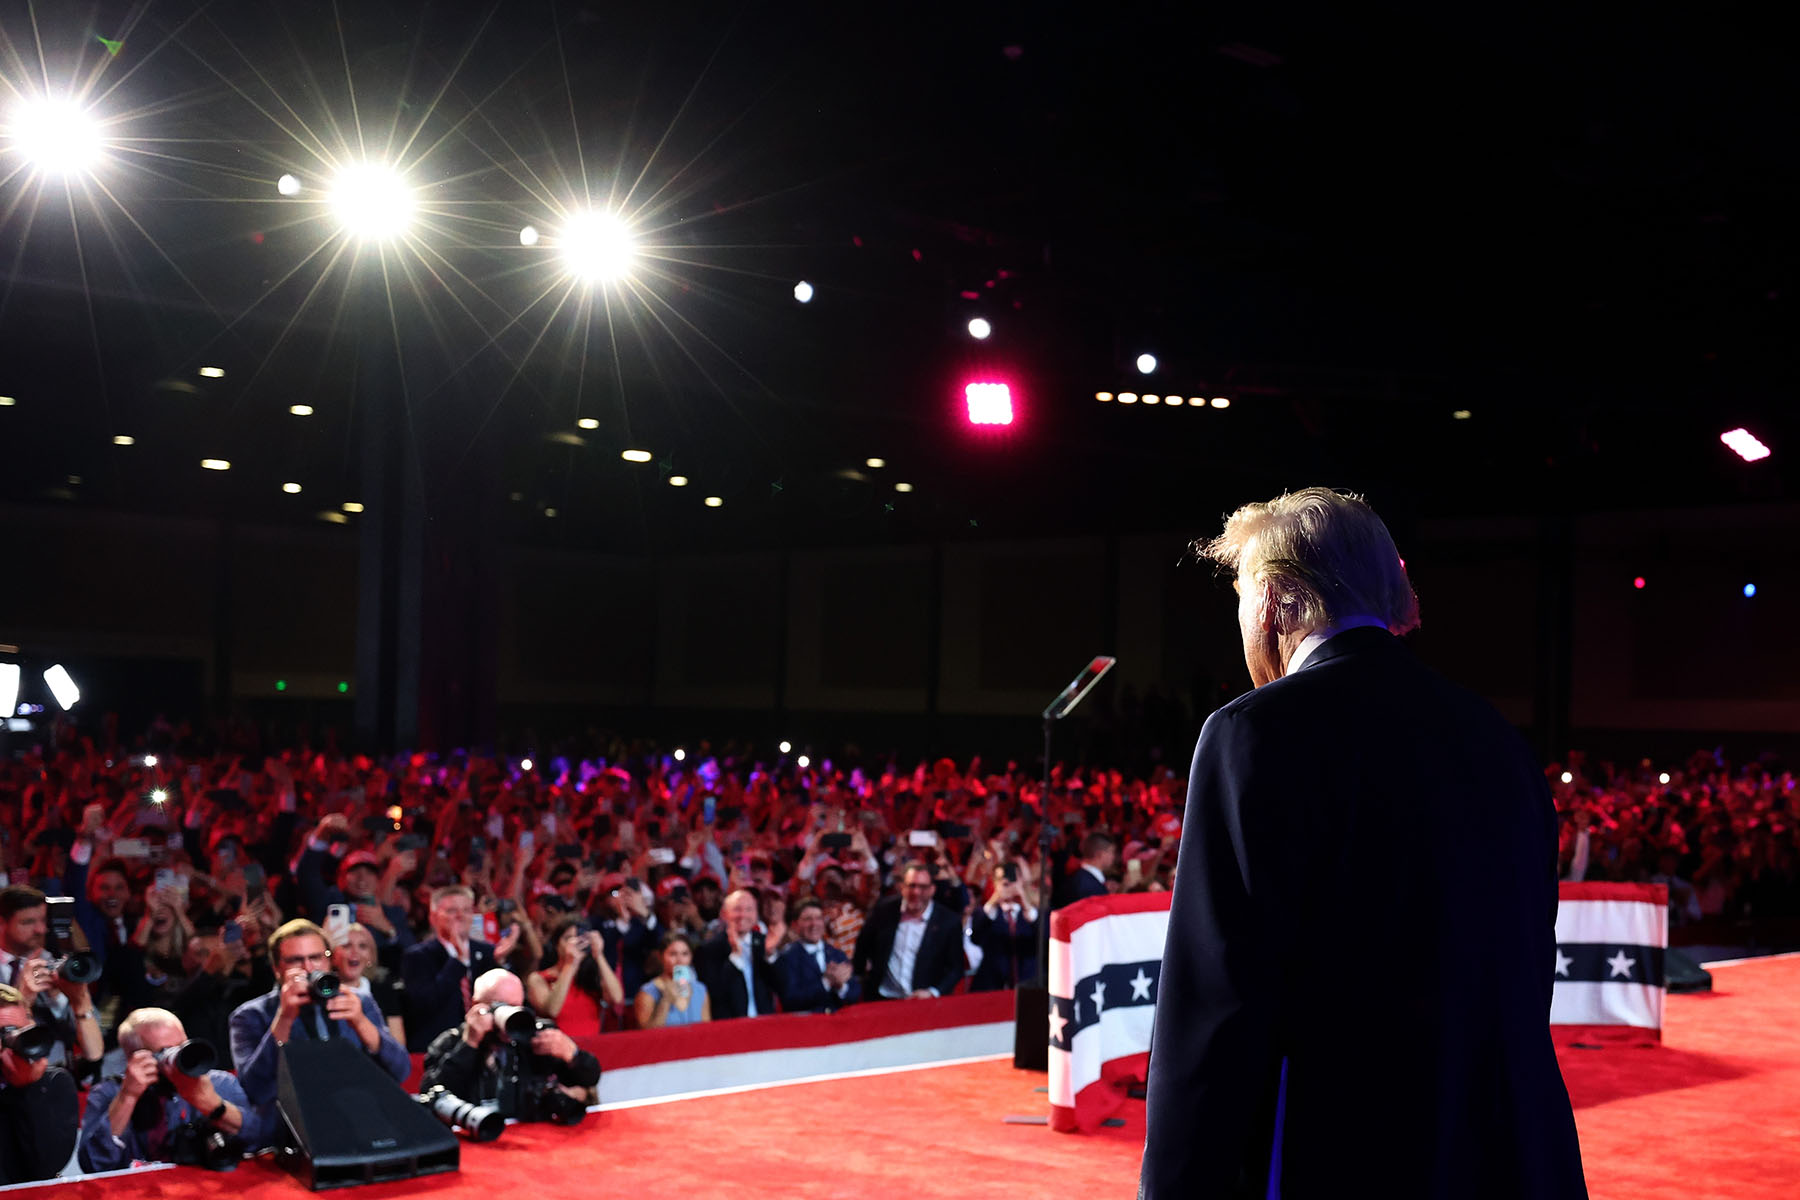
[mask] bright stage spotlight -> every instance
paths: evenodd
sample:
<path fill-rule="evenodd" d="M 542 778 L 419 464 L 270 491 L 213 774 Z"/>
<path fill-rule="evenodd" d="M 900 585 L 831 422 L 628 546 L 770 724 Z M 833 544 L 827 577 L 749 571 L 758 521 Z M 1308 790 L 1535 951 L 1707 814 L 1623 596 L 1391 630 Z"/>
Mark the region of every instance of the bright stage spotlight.
<path fill-rule="evenodd" d="M 978 340 L 984 340 L 991 336 L 993 331 L 991 323 L 984 318 L 977 317 L 968 321 L 967 330 L 970 336 Z"/>
<path fill-rule="evenodd" d="M 1747 462 L 1753 462 L 1769 457 L 1771 453 L 1769 447 L 1744 428 L 1740 427 L 1725 432 L 1720 435 L 1720 440 Z"/>
<path fill-rule="evenodd" d="M 651 451 L 640 449 L 628 449 L 621 452 L 621 456 L 623 460 L 635 463 L 646 463 L 652 461 L 654 456 Z"/>
<path fill-rule="evenodd" d="M 41 98 L 16 105 L 6 130 L 6 140 L 37 171 L 47 176 L 66 178 L 91 172 L 101 162 L 105 147 L 99 120 L 73 100 Z"/>
<path fill-rule="evenodd" d="M 1007 384 L 995 382 L 974 382 L 966 385 L 964 390 L 969 423 L 976 425 L 1011 425 L 1015 419 L 1010 389 Z"/>
<path fill-rule="evenodd" d="M 808 281 L 802 280 L 795 284 L 793 291 L 794 298 L 798 303 L 807 304 L 812 300 L 815 294 L 815 289 Z"/>
<path fill-rule="evenodd" d="M 528 247 L 534 246 L 540 241 L 539 231 L 533 226 L 528 225 L 520 229 L 519 236 L 520 245 Z"/>
<path fill-rule="evenodd" d="M 0 714 L 10 716 L 15 712 L 20 688 L 21 670 L 19 665 L 12 663 L 0 663 Z"/>
<path fill-rule="evenodd" d="M 298 195 L 302 189 L 301 181 L 293 174 L 282 174 L 277 181 L 277 190 L 280 195 L 290 197 Z"/>
<path fill-rule="evenodd" d="M 1136 360 L 1136 367 L 1141 374 L 1147 375 L 1151 374 L 1157 369 L 1158 361 L 1154 354 L 1144 353 L 1138 356 Z"/>
<path fill-rule="evenodd" d="M 617 215 L 596 211 L 577 214 L 563 229 L 559 241 L 559 249 L 566 267 L 573 276 L 586 283 L 617 281 L 628 275 L 636 260 L 637 250 L 631 230 Z"/>
<path fill-rule="evenodd" d="M 45 670 L 42 676 L 60 707 L 66 711 L 74 706 L 80 699 L 80 690 L 66 669 L 59 663 Z"/>
<path fill-rule="evenodd" d="M 415 192 L 393 168 L 381 164 L 364 163 L 344 169 L 335 177 L 327 197 L 328 204 L 345 232 L 363 240 L 388 240 L 402 235 L 410 225 L 416 206 Z"/>

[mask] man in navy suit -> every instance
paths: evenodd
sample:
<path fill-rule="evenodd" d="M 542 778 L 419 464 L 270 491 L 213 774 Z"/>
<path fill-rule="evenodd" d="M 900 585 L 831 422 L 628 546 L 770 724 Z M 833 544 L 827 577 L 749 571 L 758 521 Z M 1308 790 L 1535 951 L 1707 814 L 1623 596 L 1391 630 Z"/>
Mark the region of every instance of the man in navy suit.
<path fill-rule="evenodd" d="M 1417 603 L 1388 530 L 1362 500 L 1317 487 L 1238 510 L 1203 553 L 1235 572 L 1246 661 L 1255 687 L 1208 718 L 1195 751 L 1156 1005 L 1140 1195 L 1148 1200 L 1194 1197 L 1476 1197 L 1572 1200 L 1586 1195 L 1573 1115 L 1549 1038 L 1558 829 L 1541 770 L 1521 739 L 1486 702 L 1425 669 L 1396 637 L 1418 626 Z"/>
<path fill-rule="evenodd" d="M 1117 844 L 1114 838 L 1102 831 L 1092 831 L 1084 838 L 1080 850 L 1081 860 L 1077 868 L 1067 874 L 1056 889 L 1053 898 L 1053 907 L 1059 909 L 1077 901 L 1109 894 L 1105 875 L 1117 861 Z"/>
<path fill-rule="evenodd" d="M 828 1012 L 861 1000 L 861 982 L 854 976 L 848 956 L 824 940 L 826 928 L 823 906 L 819 900 L 808 898 L 798 905 L 790 923 L 793 939 L 775 959 L 776 986 L 783 1012 Z"/>
<path fill-rule="evenodd" d="M 881 900 L 871 911 L 857 939 L 851 967 L 861 980 L 864 998 L 921 999 L 950 994 L 962 977 L 967 962 L 962 947 L 963 928 L 960 912 L 933 902 L 936 885 L 930 867 L 915 862 L 903 869 L 901 895 Z"/>
<path fill-rule="evenodd" d="M 776 976 L 772 955 L 766 948 L 756 893 L 741 888 L 727 896 L 721 908 L 722 931 L 702 944 L 695 953 L 696 976 L 706 985 L 713 1020 L 770 1015 L 775 1012 Z"/>
<path fill-rule="evenodd" d="M 276 988 L 239 1006 L 230 1019 L 231 1051 L 235 1070 L 251 1109 L 243 1127 L 272 1137 L 280 1121 L 276 1108 L 279 1049 L 291 1039 L 344 1040 L 358 1043 L 400 1084 L 410 1072 L 409 1053 L 390 1035 L 380 1010 L 371 997 L 343 990 L 321 1005 L 312 998 L 309 973 L 329 969 L 330 954 L 323 931 L 308 920 L 291 920 L 269 937 L 268 950 L 277 981 Z"/>
<path fill-rule="evenodd" d="M 984 905 L 972 915 L 970 941 L 982 951 L 980 963 L 971 980 L 970 991 L 983 991 L 1016 988 L 1021 982 L 1030 983 L 1036 975 L 1038 940 L 1038 911 L 1026 898 L 1015 862 L 995 867 L 991 891 Z"/>
<path fill-rule="evenodd" d="M 473 892 L 460 885 L 440 888 L 433 893 L 429 919 L 435 936 L 407 948 L 401 959 L 405 998 L 405 1026 L 408 1050 L 422 1054 L 440 1032 L 460 1026 L 471 1004 L 474 979 L 496 966 L 496 959 L 509 956 L 520 933 L 517 926 L 510 927 L 495 947 L 470 937 L 474 913 Z"/>

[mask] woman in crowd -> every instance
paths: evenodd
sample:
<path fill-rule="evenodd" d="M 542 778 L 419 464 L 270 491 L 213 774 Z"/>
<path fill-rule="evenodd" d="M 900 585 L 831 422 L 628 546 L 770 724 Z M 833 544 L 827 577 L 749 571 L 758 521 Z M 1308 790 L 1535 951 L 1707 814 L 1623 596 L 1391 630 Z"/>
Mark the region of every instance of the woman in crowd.
<path fill-rule="evenodd" d="M 695 1024 L 711 1020 L 709 996 L 705 985 L 693 976 L 694 945 L 688 935 L 673 931 L 665 937 L 660 954 L 661 962 L 659 976 L 643 985 L 635 999 L 635 1013 L 639 1029 Z"/>
<path fill-rule="evenodd" d="M 563 1032 L 576 1039 L 595 1036 L 601 1032 L 603 1007 L 622 1005 L 625 996 L 618 977 L 606 960 L 599 933 L 591 930 L 580 914 L 567 914 L 552 923 L 549 942 L 554 948 L 555 960 L 526 977 L 527 1002 L 539 1015 L 553 1019 Z"/>
<path fill-rule="evenodd" d="M 342 990 L 370 996 L 374 1000 L 395 1040 L 405 1046 L 403 1008 L 397 991 L 387 978 L 387 971 L 379 963 L 375 939 L 371 930 L 358 922 L 331 929 L 329 934 L 332 946 L 332 965 L 339 977 Z"/>

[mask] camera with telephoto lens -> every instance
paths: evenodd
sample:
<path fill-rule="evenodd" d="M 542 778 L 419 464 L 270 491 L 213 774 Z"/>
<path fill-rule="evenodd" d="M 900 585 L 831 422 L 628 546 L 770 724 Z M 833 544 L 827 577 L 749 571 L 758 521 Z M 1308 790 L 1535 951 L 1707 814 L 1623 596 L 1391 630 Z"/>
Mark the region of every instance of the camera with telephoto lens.
<path fill-rule="evenodd" d="M 102 976 L 102 963 L 96 954 L 75 947 L 73 934 L 76 927 L 75 914 L 75 899 L 68 897 L 46 897 L 47 933 L 44 946 L 55 957 L 49 965 L 58 976 L 69 983 L 93 983 Z"/>
<path fill-rule="evenodd" d="M 467 1101 L 449 1091 L 440 1084 L 417 1096 L 417 1100 L 426 1107 L 447 1127 L 459 1128 L 475 1142 L 489 1142 L 498 1138 L 505 1129 L 506 1118 L 498 1108 Z"/>
<path fill-rule="evenodd" d="M 496 1034 L 510 1042 L 512 1052 L 506 1059 L 506 1068 L 498 1083 L 496 1108 L 522 1122 L 548 1122 L 561 1125 L 577 1125 L 586 1117 L 586 1106 L 581 1100 L 563 1091 L 553 1079 L 536 1075 L 533 1069 L 531 1043 L 537 1033 L 558 1028 L 553 1020 L 539 1017 L 528 1008 L 509 1005 L 495 1005 L 492 1010 Z"/>
<path fill-rule="evenodd" d="M 154 1053 L 161 1073 L 166 1077 L 177 1074 L 194 1079 L 203 1078 L 217 1066 L 217 1052 L 210 1043 L 202 1039 L 191 1039 Z"/>
<path fill-rule="evenodd" d="M 312 999 L 319 1004 L 323 1004 L 338 996 L 341 991 L 341 980 L 336 972 L 328 969 L 312 970 L 307 975 L 308 988 Z"/>
<path fill-rule="evenodd" d="M 243 1156 L 244 1150 L 241 1140 L 223 1133 L 201 1119 L 195 1119 L 176 1126 L 169 1130 L 165 1153 L 168 1160 L 177 1164 L 195 1166 L 216 1172 L 233 1171 Z"/>
<path fill-rule="evenodd" d="M 0 1049 L 9 1051 L 19 1058 L 28 1062 L 34 1062 L 47 1058 L 58 1039 L 54 1027 L 34 1025 L 23 1026 L 0 1026 Z"/>

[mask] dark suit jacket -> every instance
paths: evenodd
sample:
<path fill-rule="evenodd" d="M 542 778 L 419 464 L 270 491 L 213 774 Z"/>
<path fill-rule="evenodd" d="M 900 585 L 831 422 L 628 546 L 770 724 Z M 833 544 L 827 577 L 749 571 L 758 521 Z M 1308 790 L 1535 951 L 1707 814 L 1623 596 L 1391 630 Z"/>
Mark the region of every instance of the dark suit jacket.
<path fill-rule="evenodd" d="M 815 959 L 800 942 L 793 942 L 780 952 L 775 962 L 776 986 L 783 1012 L 811 1012 L 832 1011 L 861 999 L 861 982 L 853 974 L 841 996 L 827 987 Z M 848 962 L 848 956 L 827 942 L 822 946 L 827 964 Z"/>
<path fill-rule="evenodd" d="M 1010 932 L 1003 912 L 997 909 L 998 916 L 991 918 L 984 907 L 976 910 L 971 922 L 971 941 L 982 950 L 982 959 L 971 980 L 970 991 L 999 990 L 1033 982 L 1037 968 L 1039 926 L 1036 920 L 1027 920 L 1021 910 Z"/>
<path fill-rule="evenodd" d="M 695 954 L 695 974 L 709 991 L 712 1020 L 749 1016 L 748 995 L 742 971 L 730 959 L 730 943 L 727 933 L 721 932 L 700 945 Z M 763 1016 L 775 1013 L 776 975 L 772 964 L 768 963 L 762 935 L 757 933 L 753 973 L 755 982 L 757 1014 Z"/>
<path fill-rule="evenodd" d="M 1108 895 L 1108 890 L 1104 882 L 1097 879 L 1078 862 L 1066 875 L 1053 890 L 1053 907 L 1059 909 L 1079 900 Z"/>
<path fill-rule="evenodd" d="M 1284 1200 L 1323 1196 L 1569 1198 L 1586 1196 L 1572 1111 L 1548 1030 L 1557 899 L 1555 815 L 1535 756 L 1488 704 L 1427 670 L 1386 630 L 1364 627 L 1333 636 L 1294 673 L 1238 698 L 1208 718 L 1195 752 L 1157 999 L 1141 1197 L 1265 1197 L 1273 1158 Z"/>
<path fill-rule="evenodd" d="M 466 969 L 435 936 L 408 948 L 401 958 L 405 1009 L 404 1020 L 408 1051 L 424 1053 L 439 1032 L 462 1025 L 467 1009 L 462 995 L 461 982 L 466 977 L 472 986 L 475 979 L 496 966 L 492 945 L 472 938 L 470 945 L 470 965 Z"/>
<path fill-rule="evenodd" d="M 280 1048 L 269 1034 L 280 1006 L 278 988 L 244 1002 L 230 1017 L 230 1048 L 234 1069 L 249 1104 L 241 1136 L 251 1150 L 268 1144 L 280 1122 L 276 1109 Z M 366 996 L 360 997 L 363 1012 L 379 1031 L 379 1044 L 373 1057 L 398 1084 L 403 1084 L 410 1072 L 411 1060 L 406 1050 L 392 1037 L 374 1001 Z M 313 1005 L 302 1008 L 292 1027 L 292 1038 L 316 1037 Z M 362 1046 L 348 1022 L 340 1020 L 326 1024 L 332 1037 Z"/>
<path fill-rule="evenodd" d="M 912 981 L 901 980 L 907 992 L 931 987 L 941 995 L 949 995 L 963 976 L 966 962 L 962 947 L 962 923 L 959 914 L 934 902 L 927 917 L 927 925 L 914 965 Z M 859 935 L 852 958 L 853 969 L 861 982 L 865 1000 L 879 999 L 879 987 L 887 972 L 900 919 L 900 897 L 892 896 L 877 903 L 871 910 Z"/>

